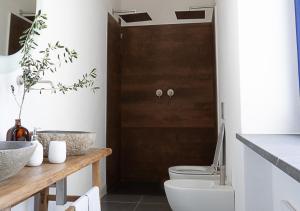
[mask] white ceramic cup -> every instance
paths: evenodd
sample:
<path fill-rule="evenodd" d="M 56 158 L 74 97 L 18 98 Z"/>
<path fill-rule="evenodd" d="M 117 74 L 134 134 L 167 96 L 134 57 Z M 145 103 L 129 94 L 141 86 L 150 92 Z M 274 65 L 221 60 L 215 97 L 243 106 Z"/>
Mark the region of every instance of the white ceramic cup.
<path fill-rule="evenodd" d="M 64 141 L 50 141 L 49 146 L 48 159 L 50 163 L 64 163 L 66 159 L 66 142 Z"/>

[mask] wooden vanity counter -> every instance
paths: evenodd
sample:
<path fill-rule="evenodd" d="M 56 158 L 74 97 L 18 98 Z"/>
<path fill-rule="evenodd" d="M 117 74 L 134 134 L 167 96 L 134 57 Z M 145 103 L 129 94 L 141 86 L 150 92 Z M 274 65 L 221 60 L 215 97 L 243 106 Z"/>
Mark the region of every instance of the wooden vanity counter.
<path fill-rule="evenodd" d="M 12 206 L 13 206 L 35 195 L 39 200 L 43 200 L 42 196 L 37 197 L 37 194 L 47 189 L 50 185 L 61 183 L 66 186 L 66 180 L 65 178 L 70 175 L 89 165 L 92 165 L 92 178 L 93 186 L 101 186 L 100 170 L 99 161 L 103 158 L 109 156 L 112 152 L 110 148 L 98 149 L 94 148 L 89 151 L 86 155 L 78 156 L 68 156 L 66 162 L 61 164 L 51 164 L 46 161 L 41 166 L 37 167 L 25 167 L 16 175 L 10 178 L 0 182 L 0 210 L 10 210 Z M 42 210 L 40 206 L 36 207 L 36 198 L 35 200 L 35 210 Z M 63 194 L 66 194 L 66 188 Z M 56 202 L 58 199 L 56 195 Z M 44 208 L 45 211 L 48 208 Z"/>

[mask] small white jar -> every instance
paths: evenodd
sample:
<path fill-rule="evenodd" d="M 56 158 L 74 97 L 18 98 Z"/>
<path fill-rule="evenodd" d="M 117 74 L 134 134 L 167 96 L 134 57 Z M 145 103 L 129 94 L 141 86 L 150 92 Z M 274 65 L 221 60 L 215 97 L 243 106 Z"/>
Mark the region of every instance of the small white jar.
<path fill-rule="evenodd" d="M 27 164 L 27 166 L 33 167 L 40 166 L 43 162 L 43 148 L 42 144 L 38 141 L 37 130 L 37 128 L 34 128 L 32 139 L 31 143 L 35 144 L 36 146 L 35 150 L 33 154 Z"/>
<path fill-rule="evenodd" d="M 42 144 L 38 141 L 32 141 L 30 142 L 36 145 L 36 148 L 33 154 L 27 164 L 27 166 L 33 167 L 40 166 L 43 162 L 43 148 Z"/>
<path fill-rule="evenodd" d="M 66 142 L 64 141 L 50 141 L 49 146 L 48 159 L 50 163 L 56 163 L 56 164 L 60 163 L 64 163 L 66 159 Z"/>

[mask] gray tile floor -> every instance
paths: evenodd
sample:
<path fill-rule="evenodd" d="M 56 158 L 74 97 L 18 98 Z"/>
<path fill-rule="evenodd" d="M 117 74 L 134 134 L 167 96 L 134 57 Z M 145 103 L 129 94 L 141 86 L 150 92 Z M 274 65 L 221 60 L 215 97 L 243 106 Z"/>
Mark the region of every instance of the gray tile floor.
<path fill-rule="evenodd" d="M 102 205 L 102 211 L 171 211 L 171 209 L 169 205 L 165 196 L 161 196 L 139 195 L 132 195 L 112 194 L 110 195 L 106 195 L 102 200 L 101 207 Z"/>

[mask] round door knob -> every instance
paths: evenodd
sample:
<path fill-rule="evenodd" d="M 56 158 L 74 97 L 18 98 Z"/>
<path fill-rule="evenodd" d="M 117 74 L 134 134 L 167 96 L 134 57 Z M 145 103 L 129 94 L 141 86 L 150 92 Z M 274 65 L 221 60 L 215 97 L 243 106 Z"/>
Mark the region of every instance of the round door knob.
<path fill-rule="evenodd" d="M 167 92 L 167 94 L 170 98 L 173 97 L 175 93 L 173 89 L 169 89 Z"/>
<path fill-rule="evenodd" d="M 157 89 L 159 90 L 156 90 L 156 95 L 157 97 L 161 97 L 163 95 L 163 91 L 161 89 Z"/>

